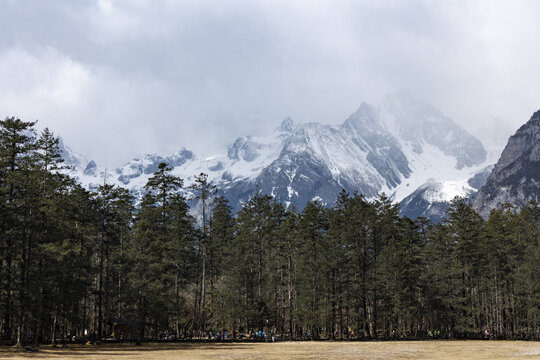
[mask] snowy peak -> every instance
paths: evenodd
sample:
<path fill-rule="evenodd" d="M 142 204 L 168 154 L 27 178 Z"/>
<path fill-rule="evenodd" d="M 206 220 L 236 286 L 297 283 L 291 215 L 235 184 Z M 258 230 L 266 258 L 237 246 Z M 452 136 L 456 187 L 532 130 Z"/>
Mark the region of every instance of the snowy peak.
<path fill-rule="evenodd" d="M 466 180 L 458 181 L 454 181 L 438 182 L 433 179 L 429 179 L 425 184 L 418 189 L 422 192 L 422 198 L 431 203 L 442 202 L 450 202 L 455 196 L 466 197 L 475 190 L 468 184 Z"/>
<path fill-rule="evenodd" d="M 229 159 L 234 160 L 243 160 L 249 162 L 253 161 L 259 156 L 259 152 L 264 146 L 252 140 L 250 136 L 246 137 L 242 137 L 237 139 L 233 145 L 229 147 L 228 151 L 228 155 Z"/>
<path fill-rule="evenodd" d="M 385 98 L 379 107 L 382 121 L 387 129 L 400 139 L 400 142 L 410 147 L 413 152 L 421 154 L 424 150 L 424 144 L 429 144 L 435 146 L 445 154 L 456 158 L 456 170 L 477 165 L 486 161 L 487 154 L 480 141 L 459 126 L 451 119 L 432 106 L 413 99 L 412 96 L 402 93 L 398 93 Z"/>
<path fill-rule="evenodd" d="M 361 136 L 361 134 L 367 131 L 372 133 L 374 132 L 381 133 L 385 131 L 380 121 L 379 114 L 378 110 L 374 107 L 366 103 L 362 103 L 358 110 L 354 113 L 343 123 L 342 127 L 346 129 L 354 132 L 356 136 Z"/>
<path fill-rule="evenodd" d="M 279 129 L 278 127 L 278 131 L 284 132 L 291 133 L 294 131 L 294 124 L 293 120 L 289 117 L 286 117 L 281 123 Z"/>

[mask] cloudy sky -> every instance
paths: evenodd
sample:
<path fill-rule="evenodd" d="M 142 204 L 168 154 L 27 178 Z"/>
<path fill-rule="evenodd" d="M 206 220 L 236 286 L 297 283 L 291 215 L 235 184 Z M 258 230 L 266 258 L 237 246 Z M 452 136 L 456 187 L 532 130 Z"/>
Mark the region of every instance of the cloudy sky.
<path fill-rule="evenodd" d="M 139 153 L 156 152 L 169 155 L 184 146 L 197 152 L 207 154 L 218 151 L 239 136 L 263 134 L 275 128 L 286 115 L 298 122 L 340 123 L 363 102 L 377 104 L 386 94 L 405 89 L 437 107 L 476 135 L 484 138 L 517 129 L 540 105 L 540 1 L 443 1 L 367 1 L 307 0 L 303 1 L 109 0 L 0 0 L 0 116 L 16 116 L 28 121 L 38 119 L 41 127 L 47 126 L 75 150 L 105 166 L 117 166 Z"/>

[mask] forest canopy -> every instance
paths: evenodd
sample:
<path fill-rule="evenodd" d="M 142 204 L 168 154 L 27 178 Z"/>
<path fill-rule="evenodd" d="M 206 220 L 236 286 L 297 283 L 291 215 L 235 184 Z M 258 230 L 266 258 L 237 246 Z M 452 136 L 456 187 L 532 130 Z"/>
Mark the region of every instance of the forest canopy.
<path fill-rule="evenodd" d="M 442 223 L 434 225 L 424 218 L 412 219 L 400 216 L 399 208 L 383 194 L 373 200 L 342 191 L 331 208 L 316 201 L 310 202 L 298 214 L 257 190 L 236 214 L 202 173 L 190 188 L 201 210 L 194 216 L 182 194 L 183 180 L 172 175 L 169 165 L 162 163 L 145 186 L 145 194 L 138 202 L 127 189 L 105 183 L 92 193 L 64 172 L 57 138 L 47 129 L 37 134 L 34 123 L 8 117 L 0 122 L 0 337 L 9 343 L 52 342 L 69 336 L 105 338 L 111 336 L 115 323 L 135 324 L 137 338 L 158 338 L 166 333 L 178 338 L 209 336 L 209 332 L 227 330 L 231 333 L 264 330 L 275 333 L 279 339 L 350 339 L 421 338 L 434 333 L 443 337 L 478 338 L 487 330 L 496 338 L 540 339 L 540 208 L 534 202 L 519 210 L 507 204 L 493 211 L 485 221 L 464 198 L 454 198 Z"/>

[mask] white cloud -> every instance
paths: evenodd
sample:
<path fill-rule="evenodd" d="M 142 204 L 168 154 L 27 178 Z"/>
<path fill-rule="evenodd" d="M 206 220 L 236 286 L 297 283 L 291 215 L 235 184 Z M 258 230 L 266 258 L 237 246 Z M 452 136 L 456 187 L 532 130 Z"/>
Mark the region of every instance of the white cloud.
<path fill-rule="evenodd" d="M 38 127 L 48 127 L 56 134 L 62 136 L 71 147 L 91 159 L 95 159 L 105 166 L 117 166 L 142 152 L 172 153 L 184 146 L 198 151 L 215 150 L 219 134 L 208 130 L 211 120 L 201 121 L 194 119 L 184 95 L 168 83 L 147 74 L 126 78 L 110 67 L 84 65 L 50 48 L 40 50 L 30 53 L 17 47 L 0 52 L 0 76 L 3 80 L 0 84 L 0 109 L 5 116 L 16 116 L 24 120 L 39 120 Z M 214 129 L 226 128 L 228 124 L 212 124 Z M 220 89 L 215 88 L 215 97 L 219 96 Z"/>
<path fill-rule="evenodd" d="M 156 2 L 142 1 L 124 1 L 98 0 L 97 3 L 91 5 L 84 10 L 88 20 L 87 34 L 88 38 L 99 43 L 112 45 L 124 41 L 136 41 L 143 38 L 150 39 L 166 36 L 168 32 L 167 25 L 152 9 L 156 7 Z"/>
<path fill-rule="evenodd" d="M 2 79 L 2 107 L 8 111 L 20 111 L 20 105 L 29 108 L 35 99 L 45 103 L 54 104 L 55 107 L 78 106 L 81 93 L 90 80 L 90 72 L 79 64 L 68 58 L 63 57 L 51 48 L 43 49 L 37 57 L 19 48 L 13 48 L 2 52 L 0 56 L 0 75 Z"/>

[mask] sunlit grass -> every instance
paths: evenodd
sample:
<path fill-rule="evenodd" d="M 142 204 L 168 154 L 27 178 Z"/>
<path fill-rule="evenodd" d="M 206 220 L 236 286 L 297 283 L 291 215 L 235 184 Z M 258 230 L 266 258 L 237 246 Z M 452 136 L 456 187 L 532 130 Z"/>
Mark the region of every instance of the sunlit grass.
<path fill-rule="evenodd" d="M 25 359 L 29 358 L 44 359 L 170 359 L 487 359 L 540 359 L 540 342 L 504 341 L 404 341 L 400 342 L 296 342 L 262 343 L 148 343 L 138 346 L 131 344 L 81 345 L 71 345 L 65 348 L 59 347 L 41 346 L 37 352 L 21 352 L 12 347 L 0 347 L 0 359 Z"/>

